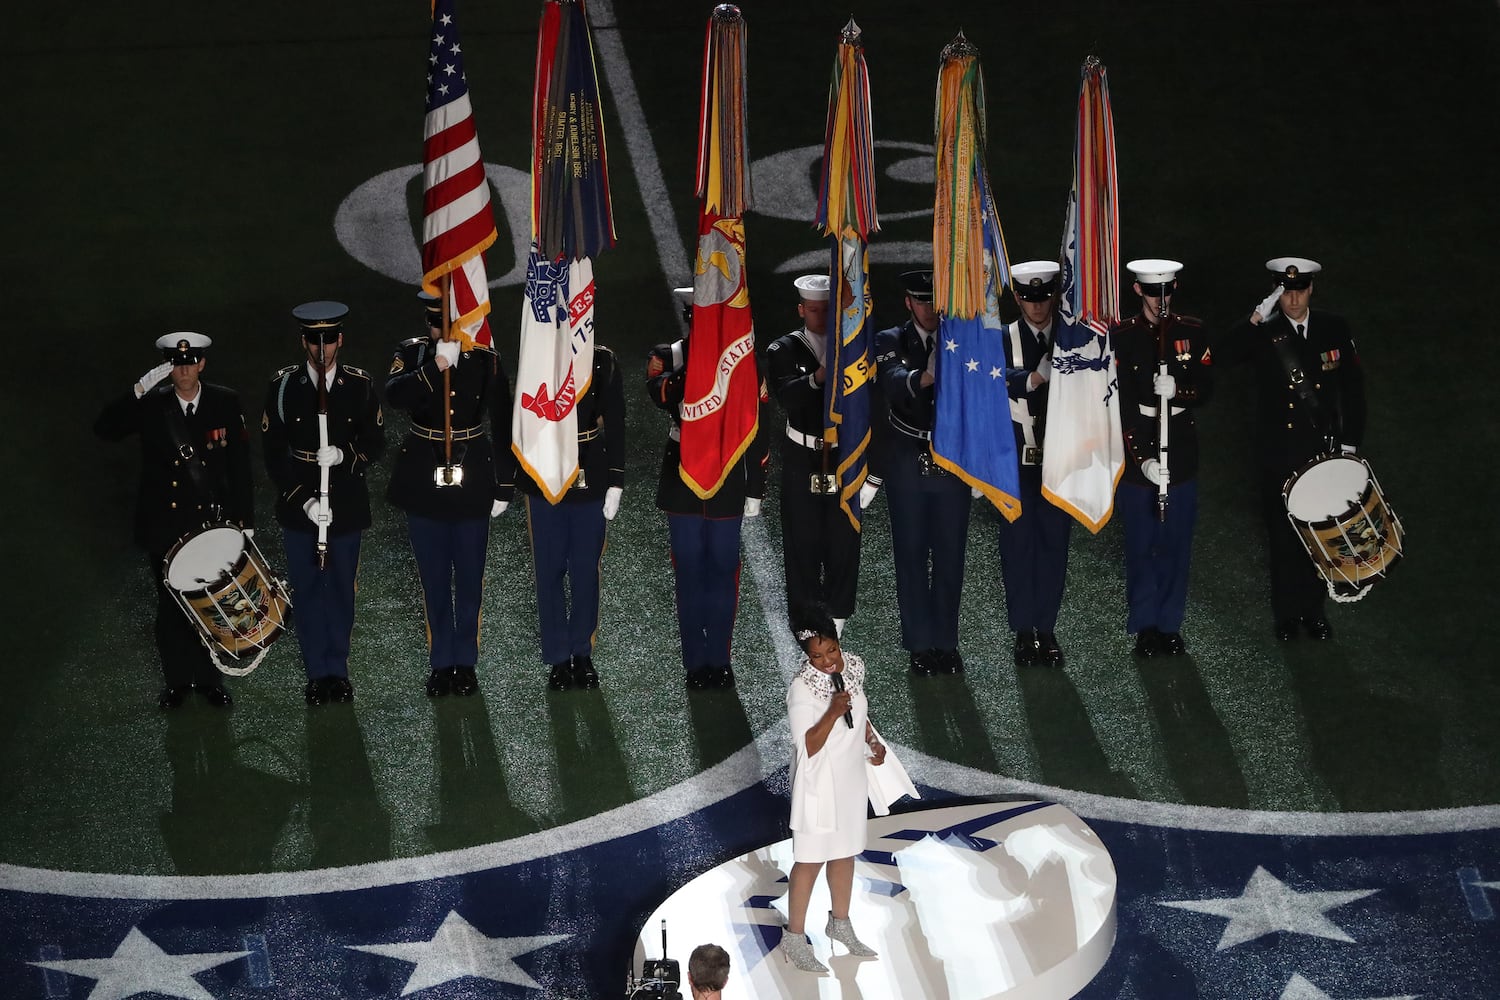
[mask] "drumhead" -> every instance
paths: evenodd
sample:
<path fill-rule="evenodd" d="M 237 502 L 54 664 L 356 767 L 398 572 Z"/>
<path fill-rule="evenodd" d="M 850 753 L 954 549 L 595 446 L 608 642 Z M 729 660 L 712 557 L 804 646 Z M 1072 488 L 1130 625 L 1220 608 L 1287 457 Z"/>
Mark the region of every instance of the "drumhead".
<path fill-rule="evenodd" d="M 1293 482 L 1286 496 L 1287 511 L 1295 518 L 1306 523 L 1314 523 L 1342 515 L 1352 507 L 1359 507 L 1369 480 L 1369 471 L 1362 461 L 1348 457 L 1332 457 L 1316 463 L 1304 469 Z"/>
<path fill-rule="evenodd" d="M 197 591 L 213 583 L 232 571 L 244 551 L 244 537 L 238 529 L 227 527 L 209 528 L 182 543 L 171 559 L 166 572 L 167 583 L 178 591 Z"/>

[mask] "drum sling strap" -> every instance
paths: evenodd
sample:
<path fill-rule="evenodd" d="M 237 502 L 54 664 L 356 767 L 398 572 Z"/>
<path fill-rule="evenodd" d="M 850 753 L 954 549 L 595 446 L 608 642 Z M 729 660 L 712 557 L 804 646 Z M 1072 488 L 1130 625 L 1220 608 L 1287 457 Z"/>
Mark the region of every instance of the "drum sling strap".
<path fill-rule="evenodd" d="M 1288 319 L 1287 327 L 1273 334 L 1270 340 L 1289 382 L 1304 405 L 1315 430 L 1326 437 L 1336 440 L 1339 414 L 1336 407 L 1331 411 L 1321 406 L 1320 401 L 1308 379 L 1296 350 L 1292 328 Z"/>
<path fill-rule="evenodd" d="M 173 449 L 187 469 L 189 477 L 198 495 L 211 505 L 217 505 L 217 493 L 212 484 L 202 461 L 198 459 L 196 450 L 189 440 L 187 420 L 174 394 L 169 393 L 164 396 L 166 424 Z"/>

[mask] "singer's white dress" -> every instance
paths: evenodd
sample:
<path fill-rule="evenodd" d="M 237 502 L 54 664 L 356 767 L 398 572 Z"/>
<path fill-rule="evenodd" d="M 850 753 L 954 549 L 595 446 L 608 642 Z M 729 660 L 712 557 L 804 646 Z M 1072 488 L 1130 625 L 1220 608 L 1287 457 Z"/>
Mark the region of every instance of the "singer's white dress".
<path fill-rule="evenodd" d="M 793 858 L 795 862 L 821 862 L 855 856 L 864 850 L 867 839 L 868 788 L 865 735 L 868 706 L 862 688 L 851 692 L 852 729 L 842 721 L 837 722 L 819 753 L 807 756 L 805 736 L 827 710 L 829 695 L 815 690 L 799 671 L 788 689 L 787 704 L 793 748 L 791 807 Z M 857 655 L 844 651 L 845 674 L 864 674 L 864 664 Z"/>

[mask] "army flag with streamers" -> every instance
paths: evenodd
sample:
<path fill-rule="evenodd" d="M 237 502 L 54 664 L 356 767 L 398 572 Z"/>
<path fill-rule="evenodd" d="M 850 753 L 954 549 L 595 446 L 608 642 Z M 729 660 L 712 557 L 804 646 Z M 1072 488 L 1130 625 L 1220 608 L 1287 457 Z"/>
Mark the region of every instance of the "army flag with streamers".
<path fill-rule="evenodd" d="M 868 321 L 873 306 L 868 287 L 868 237 L 879 228 L 875 202 L 873 143 L 868 76 L 859 30 L 852 18 L 842 31 L 832 75 L 816 226 L 833 239 L 830 281 L 830 310 L 835 336 L 830 337 L 827 368 L 834 376 L 825 380 L 824 436 L 838 464 L 832 471 L 838 480 L 840 506 L 857 531 L 861 527 L 862 513 L 858 495 L 867 478 L 871 433 L 870 400 L 874 370 Z"/>
<path fill-rule="evenodd" d="M 934 235 L 934 304 L 942 314 L 938 336 L 932 450 L 935 462 L 983 493 L 1009 521 L 1021 515 L 1018 465 L 1010 415 L 1003 324 L 999 312 L 999 297 L 1011 283 L 1008 258 L 983 159 L 985 142 L 983 79 L 977 49 L 960 35 L 943 50 L 937 94 L 937 193 Z"/>
<path fill-rule="evenodd" d="M 1075 141 L 1073 186 L 1069 196 L 1061 259 L 1061 285 L 1058 330 L 1054 342 L 1043 460 L 1043 496 L 1096 534 L 1111 518 L 1116 485 L 1123 471 L 1124 455 L 1118 387 L 1110 330 L 1119 318 L 1119 233 L 1114 133 L 1106 70 L 1091 56 L 1082 66 Z"/>
<path fill-rule="evenodd" d="M 746 24 L 737 6 L 721 3 L 711 14 L 706 31 L 702 81 L 696 193 L 700 201 L 691 338 L 681 408 L 681 479 L 700 499 L 713 496 L 755 437 L 758 429 L 759 383 L 745 261 L 744 213 L 752 206 L 746 126 Z"/>
<path fill-rule="evenodd" d="M 545 0 L 539 33 L 533 110 L 532 237 L 521 317 L 516 391 L 512 422 L 512 446 L 522 470 L 536 482 L 550 503 L 558 502 L 578 476 L 579 458 L 576 402 L 589 388 L 593 365 L 594 278 L 592 257 L 615 243 L 608 183 L 604 130 L 592 41 L 583 0 Z"/>

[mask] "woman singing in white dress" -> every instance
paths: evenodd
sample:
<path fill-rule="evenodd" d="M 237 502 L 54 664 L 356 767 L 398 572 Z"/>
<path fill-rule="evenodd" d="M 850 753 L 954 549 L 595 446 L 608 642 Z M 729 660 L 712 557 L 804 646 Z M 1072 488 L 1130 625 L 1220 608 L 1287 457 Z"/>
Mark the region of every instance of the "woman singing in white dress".
<path fill-rule="evenodd" d="M 817 874 L 825 865 L 832 906 L 825 932 L 828 937 L 845 945 L 853 956 L 873 957 L 877 953 L 856 938 L 849 917 L 856 856 L 866 848 L 867 804 L 873 797 L 882 808 L 901 794 L 917 794 L 895 758 L 892 777 L 901 789 L 893 794 L 872 796 L 868 767 L 886 765 L 888 751 L 869 721 L 864 685 L 865 667 L 861 657 L 841 650 L 834 621 L 824 606 L 798 610 L 793 621 L 793 631 L 806 656 L 790 686 L 787 701 L 793 748 L 791 819 L 794 864 L 790 876 L 788 926 L 780 944 L 785 958 L 802 971 L 825 972 L 805 936 L 806 913 Z"/>

